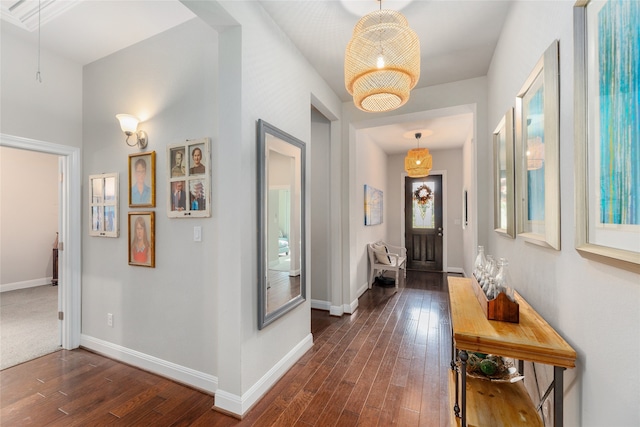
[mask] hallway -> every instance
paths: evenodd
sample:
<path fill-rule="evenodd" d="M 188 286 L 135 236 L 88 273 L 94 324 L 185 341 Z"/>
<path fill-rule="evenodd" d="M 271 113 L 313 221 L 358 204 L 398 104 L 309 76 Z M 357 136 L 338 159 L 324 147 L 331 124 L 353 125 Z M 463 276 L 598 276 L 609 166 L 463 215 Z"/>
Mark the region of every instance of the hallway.
<path fill-rule="evenodd" d="M 387 426 L 393 424 L 404 426 L 449 426 L 447 378 L 450 360 L 450 336 L 449 309 L 445 280 L 442 274 L 410 271 L 396 295 L 394 289 L 375 286 L 360 298 L 358 310 L 351 316 L 329 317 L 327 313 L 314 310 L 312 316 L 314 345 L 241 421 L 211 410 L 212 398 L 159 377 L 82 350 L 58 352 L 0 372 L 0 422 L 14 425 L 29 420 L 36 425 L 64 425 L 111 424 L 127 426 L 148 425 L 164 426 L 179 425 L 204 426 L 356 426 Z"/>

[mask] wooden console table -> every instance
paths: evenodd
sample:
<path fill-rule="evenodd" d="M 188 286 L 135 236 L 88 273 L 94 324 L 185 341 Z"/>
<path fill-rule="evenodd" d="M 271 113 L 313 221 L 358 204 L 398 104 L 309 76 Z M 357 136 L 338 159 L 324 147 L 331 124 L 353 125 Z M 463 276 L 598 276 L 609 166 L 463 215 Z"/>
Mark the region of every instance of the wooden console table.
<path fill-rule="evenodd" d="M 554 365 L 554 379 L 552 385 L 554 393 L 554 426 L 559 427 L 563 426 L 563 370 L 575 367 L 576 351 L 516 292 L 520 313 L 519 323 L 515 323 L 487 320 L 473 291 L 471 278 L 449 277 L 448 282 L 451 310 L 452 332 L 452 371 L 450 378 L 450 398 L 455 415 L 452 419 L 452 425 L 465 427 L 469 425 L 481 427 L 492 426 L 542 425 L 542 421 L 527 392 L 522 381 L 514 383 L 496 382 L 473 378 L 467 378 L 466 371 L 467 352 L 479 352 L 517 359 L 520 373 L 525 361 Z"/>

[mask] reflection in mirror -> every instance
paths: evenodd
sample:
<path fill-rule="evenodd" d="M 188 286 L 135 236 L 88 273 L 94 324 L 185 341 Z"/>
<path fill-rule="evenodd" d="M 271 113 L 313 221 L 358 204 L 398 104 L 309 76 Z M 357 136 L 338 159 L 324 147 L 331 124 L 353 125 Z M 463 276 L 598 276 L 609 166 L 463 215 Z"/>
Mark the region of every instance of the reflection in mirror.
<path fill-rule="evenodd" d="M 301 141 L 259 119 L 258 124 L 258 224 L 259 242 L 258 246 L 259 328 L 261 329 L 306 300 L 304 263 L 304 180 L 305 146 Z"/>

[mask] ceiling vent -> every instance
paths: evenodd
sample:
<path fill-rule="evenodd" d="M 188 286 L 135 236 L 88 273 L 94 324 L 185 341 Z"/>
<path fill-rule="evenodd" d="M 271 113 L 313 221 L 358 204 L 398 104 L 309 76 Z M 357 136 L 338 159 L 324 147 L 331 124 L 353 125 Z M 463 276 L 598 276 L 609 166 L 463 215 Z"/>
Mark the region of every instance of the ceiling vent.
<path fill-rule="evenodd" d="M 39 20 L 41 25 L 43 25 L 65 11 L 80 3 L 83 0 L 39 0 L 12 0 L 6 1 L 1 1 L 0 14 L 1 19 L 29 31 L 33 31 L 37 29 Z M 40 20 L 37 12 L 40 6 Z"/>

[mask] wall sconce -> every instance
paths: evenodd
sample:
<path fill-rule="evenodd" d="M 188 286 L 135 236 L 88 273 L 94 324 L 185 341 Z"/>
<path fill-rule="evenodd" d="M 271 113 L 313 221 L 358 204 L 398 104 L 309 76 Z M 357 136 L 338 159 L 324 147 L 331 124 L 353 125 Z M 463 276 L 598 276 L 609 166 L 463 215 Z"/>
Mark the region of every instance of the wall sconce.
<path fill-rule="evenodd" d="M 116 117 L 119 121 L 122 131 L 127 135 L 126 144 L 132 147 L 136 145 L 141 149 L 146 148 L 148 141 L 148 136 L 145 131 L 141 130 L 137 130 L 139 119 L 133 115 L 125 114 L 117 114 Z M 135 133 L 137 139 L 136 143 L 132 144 L 129 143 L 129 137 Z"/>

